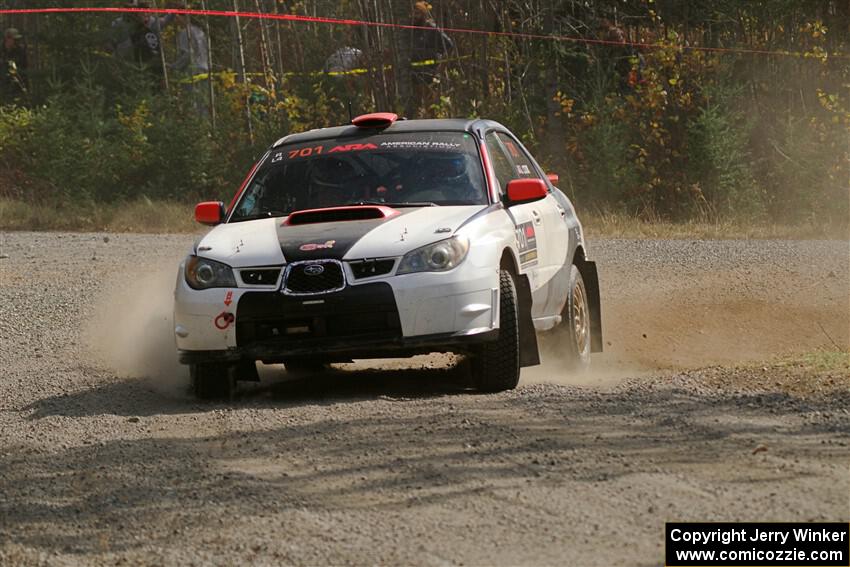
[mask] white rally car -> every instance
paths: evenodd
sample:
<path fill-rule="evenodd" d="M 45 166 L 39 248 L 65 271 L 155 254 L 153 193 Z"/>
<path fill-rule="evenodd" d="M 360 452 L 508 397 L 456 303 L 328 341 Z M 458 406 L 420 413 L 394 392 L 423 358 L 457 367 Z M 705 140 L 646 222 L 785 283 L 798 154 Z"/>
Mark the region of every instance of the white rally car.
<path fill-rule="evenodd" d="M 330 363 L 367 358 L 403 357 L 434 352 L 452 352 L 470 356 L 474 385 L 483 392 L 515 388 L 522 367 L 539 364 L 538 335 L 549 341 L 561 362 L 577 369 L 588 365 L 591 352 L 602 351 L 599 287 L 595 264 L 589 260 L 582 229 L 571 203 L 506 127 L 489 120 L 398 120 L 394 114 L 378 113 L 357 117 L 350 125 L 289 135 L 276 142 L 256 164 L 228 209 L 220 202 L 204 202 L 195 207 L 196 221 L 216 227 L 198 241 L 180 268 L 175 289 L 174 322 L 179 359 L 190 367 L 196 394 L 203 398 L 229 396 L 237 380 L 257 380 L 256 361 L 285 364 L 289 371 L 312 371 Z"/>

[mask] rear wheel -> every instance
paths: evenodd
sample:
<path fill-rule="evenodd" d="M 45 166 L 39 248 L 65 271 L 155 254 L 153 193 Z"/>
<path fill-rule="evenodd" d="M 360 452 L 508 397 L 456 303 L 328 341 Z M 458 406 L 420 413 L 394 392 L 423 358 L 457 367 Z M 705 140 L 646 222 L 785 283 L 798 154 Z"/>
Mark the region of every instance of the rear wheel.
<path fill-rule="evenodd" d="M 197 398 L 206 400 L 225 399 L 230 399 L 235 391 L 235 379 L 229 364 L 213 363 L 199 363 L 190 365 L 190 374 L 194 392 Z"/>
<path fill-rule="evenodd" d="M 515 388 L 519 382 L 520 372 L 519 345 L 519 315 L 516 288 L 512 274 L 508 271 L 502 270 L 500 274 L 499 334 L 497 341 L 484 343 L 472 358 L 472 371 L 474 383 L 478 390 L 485 392 L 496 392 Z"/>
<path fill-rule="evenodd" d="M 572 265 L 570 269 L 570 288 L 566 303 L 561 314 L 562 319 L 560 324 L 544 336 L 546 345 L 544 355 L 548 354 L 572 371 L 584 371 L 589 367 L 591 348 L 591 314 L 589 308 L 587 291 L 581 274 L 576 266 Z"/>

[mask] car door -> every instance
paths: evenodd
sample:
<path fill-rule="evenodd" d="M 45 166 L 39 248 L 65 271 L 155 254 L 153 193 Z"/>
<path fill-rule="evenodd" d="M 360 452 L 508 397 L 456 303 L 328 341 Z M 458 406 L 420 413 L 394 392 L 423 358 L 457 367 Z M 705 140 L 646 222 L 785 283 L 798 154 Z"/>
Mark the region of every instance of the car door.
<path fill-rule="evenodd" d="M 515 223 L 520 264 L 520 273 L 527 275 L 533 296 L 539 296 L 541 286 L 545 280 L 541 275 L 541 270 L 544 265 L 541 259 L 545 254 L 545 238 L 543 222 L 543 216 L 540 211 L 539 202 L 514 205 L 506 210 Z M 485 143 L 499 186 L 499 195 L 503 200 L 510 180 L 522 178 L 496 132 L 490 131 L 485 137 Z M 532 317 L 538 317 L 538 304 L 536 300 L 532 309 Z"/>
<path fill-rule="evenodd" d="M 561 269 L 567 262 L 567 255 L 569 247 L 569 233 L 566 221 L 566 211 L 550 191 L 548 196 L 543 200 L 530 204 L 534 206 L 533 213 L 539 215 L 540 252 L 538 273 L 541 291 L 535 298 L 535 317 L 549 317 L 560 314 L 569 287 L 568 274 Z M 522 145 L 507 133 L 499 132 L 497 136 L 502 144 L 517 176 L 521 178 L 536 178 L 545 180 L 542 172 Z"/>

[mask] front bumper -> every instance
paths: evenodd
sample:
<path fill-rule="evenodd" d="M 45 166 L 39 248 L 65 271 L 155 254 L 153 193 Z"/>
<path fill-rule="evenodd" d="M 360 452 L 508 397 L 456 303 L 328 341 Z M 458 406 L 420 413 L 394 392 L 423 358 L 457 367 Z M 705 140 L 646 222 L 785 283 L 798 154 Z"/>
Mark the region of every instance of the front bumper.
<path fill-rule="evenodd" d="M 250 359 L 273 363 L 291 356 L 320 355 L 330 361 L 357 358 L 399 357 L 432 352 L 466 352 L 474 344 L 495 339 L 498 334 L 498 272 L 466 263 L 451 272 L 413 274 L 376 278 L 350 284 L 341 291 L 308 297 L 286 295 L 275 289 L 234 288 L 196 291 L 186 285 L 181 272 L 178 276 L 175 294 L 175 333 L 181 362 L 188 363 L 205 361 Z"/>
<path fill-rule="evenodd" d="M 184 364 L 191 364 L 205 362 L 233 362 L 243 360 L 257 360 L 267 363 L 279 363 L 292 356 L 321 356 L 328 362 L 344 362 L 354 358 L 394 358 L 407 357 L 435 352 L 449 352 L 462 353 L 470 351 L 475 345 L 498 339 L 498 328 L 489 330 L 476 330 L 471 333 L 442 334 L 409 338 L 381 339 L 359 338 L 355 340 L 320 340 L 311 345 L 304 344 L 282 348 L 272 344 L 230 348 L 226 350 L 210 351 L 194 351 L 178 350 L 179 361 Z"/>

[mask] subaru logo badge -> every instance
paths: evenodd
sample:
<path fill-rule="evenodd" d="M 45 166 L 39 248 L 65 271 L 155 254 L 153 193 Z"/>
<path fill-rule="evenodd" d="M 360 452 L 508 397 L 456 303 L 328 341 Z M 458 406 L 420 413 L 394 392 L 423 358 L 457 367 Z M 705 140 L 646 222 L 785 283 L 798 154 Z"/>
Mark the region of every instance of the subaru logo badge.
<path fill-rule="evenodd" d="M 317 264 L 310 264 L 305 267 L 304 270 L 305 275 L 312 276 L 318 276 L 324 273 L 325 269 L 323 265 Z"/>

